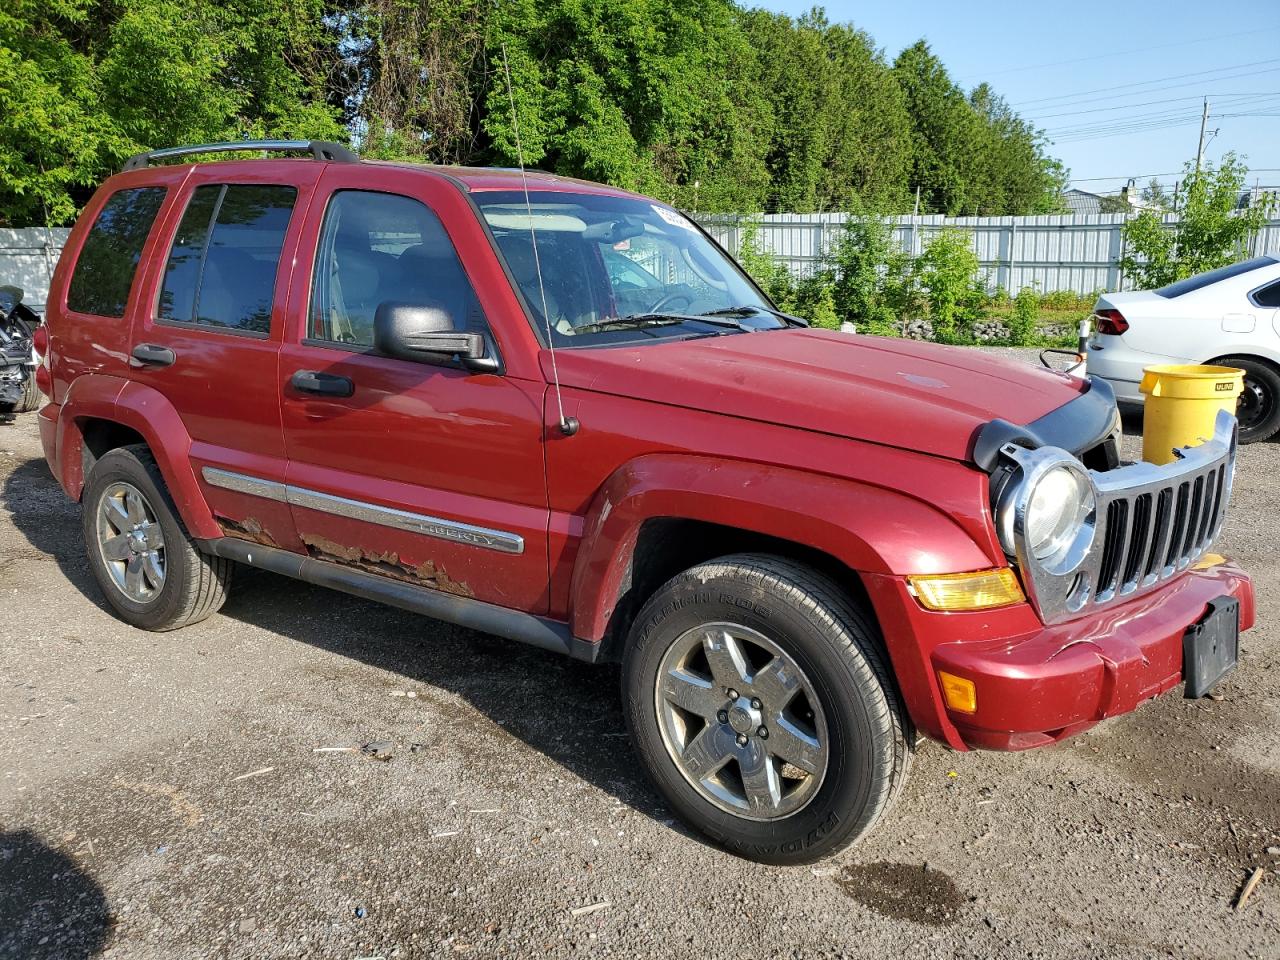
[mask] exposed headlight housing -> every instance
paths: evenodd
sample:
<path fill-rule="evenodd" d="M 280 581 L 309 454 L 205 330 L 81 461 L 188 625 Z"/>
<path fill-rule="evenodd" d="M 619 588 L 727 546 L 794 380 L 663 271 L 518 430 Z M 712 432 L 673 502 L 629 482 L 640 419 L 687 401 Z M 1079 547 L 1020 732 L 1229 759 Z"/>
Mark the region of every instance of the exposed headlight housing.
<path fill-rule="evenodd" d="M 1081 471 L 1063 465 L 1052 468 L 1041 475 L 1031 490 L 1026 502 L 1024 524 L 1029 549 L 1036 560 L 1047 566 L 1055 566 L 1069 554 L 1075 554 L 1078 563 L 1092 538 L 1096 498 L 1088 478 Z M 1078 542 L 1083 537 L 1088 539 L 1082 545 Z M 1083 549 L 1072 550 L 1075 545 Z"/>
<path fill-rule="evenodd" d="M 1078 462 L 1064 451 L 1041 447 L 1032 461 L 1010 480 L 1001 495 L 996 518 L 1002 544 L 1007 554 L 1024 562 L 1030 561 L 1055 574 L 1065 574 L 1081 564 L 1092 544 L 1096 526 L 1096 494 L 1088 474 Z M 1029 555 L 1018 558 L 1016 546 L 1020 539 Z"/>
<path fill-rule="evenodd" d="M 1230 493 L 1235 456 L 1235 419 L 1228 411 L 1219 412 L 1211 440 L 1177 449 L 1175 461 L 1162 465 L 1143 462 L 1118 465 L 1105 470 L 1090 470 L 1064 449 L 1051 446 L 1031 447 L 1012 440 L 999 445 L 990 474 L 993 516 L 999 541 L 1017 573 L 1027 597 L 1045 623 L 1056 623 L 1157 589 L 1203 558 L 1221 530 Z"/>

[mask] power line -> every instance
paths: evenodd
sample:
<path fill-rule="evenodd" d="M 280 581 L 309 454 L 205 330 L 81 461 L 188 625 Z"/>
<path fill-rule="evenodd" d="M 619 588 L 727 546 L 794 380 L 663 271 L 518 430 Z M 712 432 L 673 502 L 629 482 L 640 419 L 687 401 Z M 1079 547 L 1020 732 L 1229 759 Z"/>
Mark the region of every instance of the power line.
<path fill-rule="evenodd" d="M 1204 37 L 1157 45 L 1103 53 L 1091 56 L 1053 62 L 1032 64 L 995 71 L 988 71 L 981 74 L 970 74 L 957 79 L 964 80 L 980 76 L 984 77 L 1005 75 L 1009 73 L 1067 65 L 1104 59 L 1109 59 L 1135 53 L 1140 53 L 1232 38 L 1247 35 L 1254 35 L 1267 32 L 1266 28 L 1247 30 L 1210 37 Z"/>
<path fill-rule="evenodd" d="M 1141 180 L 1146 180 L 1163 177 L 1182 177 L 1186 171 L 1173 171 L 1168 172 L 1131 175 L 1127 174 L 1121 175 L 1084 178 L 1073 178 L 1068 182 L 1073 183 L 1098 182 L 1109 180 L 1126 180 L 1130 179 Z M 1273 173 L 1280 172 L 1280 168 L 1253 168 L 1248 171 L 1252 174 L 1259 173 Z"/>
<path fill-rule="evenodd" d="M 1201 114 L 1184 114 L 1179 116 L 1108 126 L 1078 128 L 1047 136 L 1055 144 L 1076 142 L 1107 137 L 1124 135 L 1178 126 L 1201 118 Z M 1216 114 L 1212 116 L 1217 119 L 1230 118 L 1247 118 L 1280 116 L 1276 113 L 1252 111 L 1227 114 Z"/>
<path fill-rule="evenodd" d="M 1167 110 L 1068 124 L 1050 128 L 1044 132 L 1046 137 L 1057 140 L 1085 133 L 1116 131 L 1167 125 L 1191 118 L 1199 118 L 1199 113 L 1189 115 L 1184 107 Z M 1218 101 L 1219 106 L 1234 112 L 1213 114 L 1217 118 L 1256 115 L 1265 115 L 1258 112 L 1280 106 L 1279 94 L 1257 94 L 1234 98 L 1225 103 Z"/>
<path fill-rule="evenodd" d="M 1029 100 L 1011 104 L 1012 107 L 1021 107 L 1039 103 L 1070 99 L 1098 93 L 1109 94 L 1119 90 L 1148 86 L 1173 80 L 1180 80 L 1191 77 L 1203 77 L 1210 74 L 1280 63 L 1280 58 L 1271 58 L 1265 60 L 1158 78 L 1150 80 L 1118 85 Z M 1255 71 L 1228 77 L 1218 77 L 1213 80 L 1230 79 L 1246 76 L 1251 76 L 1258 72 L 1271 72 L 1269 71 Z M 1055 104 L 1055 106 L 1064 106 L 1067 104 Z M 1176 86 L 1184 86 L 1190 84 L 1179 84 Z M 1157 91 L 1142 91 L 1148 93 Z"/>
<path fill-rule="evenodd" d="M 1151 105 L 1180 102 L 1197 101 L 1203 99 L 1201 94 L 1187 96 L 1146 101 L 1107 107 L 1098 107 L 1028 117 L 1036 122 L 1059 117 L 1072 116 L 1091 113 L 1110 112 Z M 1280 92 L 1228 93 L 1213 91 L 1215 98 L 1238 98 L 1280 96 Z"/>

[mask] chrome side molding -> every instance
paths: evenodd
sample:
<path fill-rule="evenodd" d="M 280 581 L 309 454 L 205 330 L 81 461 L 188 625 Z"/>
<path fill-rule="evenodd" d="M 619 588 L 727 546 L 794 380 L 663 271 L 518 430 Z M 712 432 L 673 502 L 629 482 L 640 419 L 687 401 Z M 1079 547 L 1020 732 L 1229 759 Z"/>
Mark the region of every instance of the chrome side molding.
<path fill-rule="evenodd" d="M 207 466 L 201 470 L 204 480 L 213 486 L 321 512 L 399 529 L 423 535 L 510 554 L 523 554 L 525 540 L 517 534 L 347 498 Z"/>

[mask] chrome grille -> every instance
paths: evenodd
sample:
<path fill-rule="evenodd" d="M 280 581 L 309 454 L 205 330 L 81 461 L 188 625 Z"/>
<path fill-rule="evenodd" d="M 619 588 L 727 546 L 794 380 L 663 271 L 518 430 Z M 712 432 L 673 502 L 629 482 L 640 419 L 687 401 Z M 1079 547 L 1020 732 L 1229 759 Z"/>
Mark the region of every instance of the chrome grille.
<path fill-rule="evenodd" d="M 1100 604 L 1164 580 L 1200 558 L 1218 533 L 1223 517 L 1222 502 L 1228 467 L 1227 463 L 1213 463 L 1194 474 L 1142 487 L 1139 492 L 1121 487 L 1112 491 L 1101 530 L 1102 545 L 1093 600 Z M 1100 474 L 1096 477 L 1108 478 L 1110 474 Z"/>
<path fill-rule="evenodd" d="M 1175 461 L 1161 466 L 1141 462 L 1106 471 L 1087 471 L 1095 496 L 1096 509 L 1088 522 L 1095 526 L 1088 549 L 1061 570 L 1048 569 L 1027 551 L 1023 533 L 1016 525 L 1010 534 L 1014 542 L 1014 556 L 1030 600 L 1036 605 L 1044 622 L 1063 621 L 1145 592 L 1177 575 L 1202 557 L 1220 532 L 1230 495 L 1236 448 L 1234 416 L 1220 413 L 1213 439 L 1175 451 Z M 1071 455 L 1048 448 L 1028 450 L 1006 444 L 1001 453 L 1020 468 L 1025 482 Z"/>

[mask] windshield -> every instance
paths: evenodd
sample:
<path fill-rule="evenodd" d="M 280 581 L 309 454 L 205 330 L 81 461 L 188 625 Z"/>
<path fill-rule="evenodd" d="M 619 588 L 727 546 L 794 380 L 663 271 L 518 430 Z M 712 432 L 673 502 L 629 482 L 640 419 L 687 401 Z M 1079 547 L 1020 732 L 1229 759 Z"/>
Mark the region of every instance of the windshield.
<path fill-rule="evenodd" d="M 522 191 L 503 191 L 473 195 L 541 332 L 550 327 L 557 348 L 722 333 L 727 329 L 772 329 L 787 325 L 737 266 L 690 222 L 675 210 L 643 199 L 575 193 L 532 192 L 528 208 Z M 726 313 L 745 318 L 741 325 L 723 320 Z"/>

